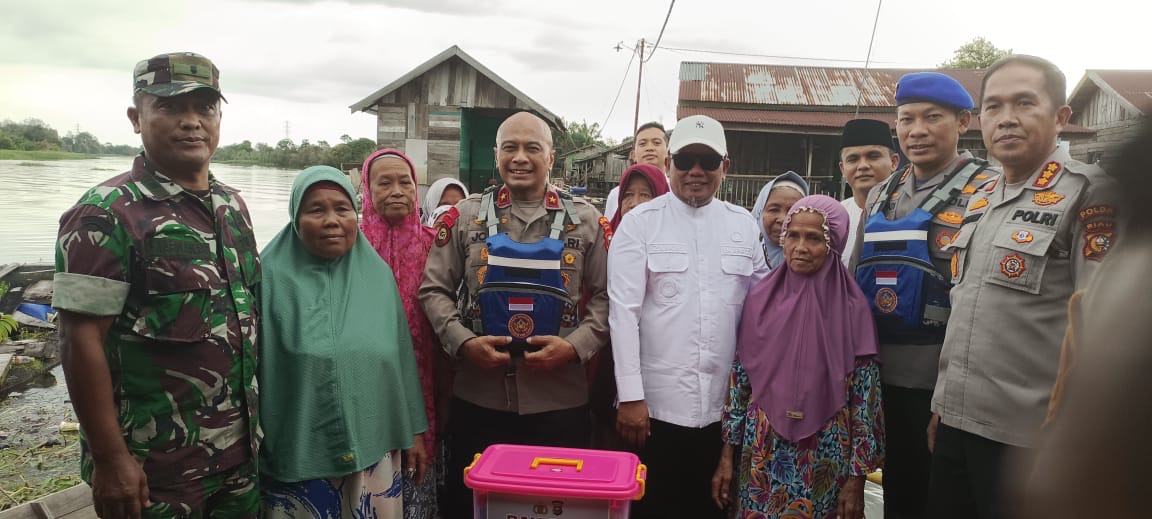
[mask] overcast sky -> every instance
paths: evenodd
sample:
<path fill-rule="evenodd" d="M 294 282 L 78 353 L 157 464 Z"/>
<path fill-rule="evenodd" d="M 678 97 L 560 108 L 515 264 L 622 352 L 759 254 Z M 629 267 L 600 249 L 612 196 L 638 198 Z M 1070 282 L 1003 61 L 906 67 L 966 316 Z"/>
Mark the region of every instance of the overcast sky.
<path fill-rule="evenodd" d="M 114 144 L 138 144 L 124 113 L 130 101 L 131 70 L 138 60 L 169 51 L 194 51 L 210 57 L 220 68 L 222 89 L 229 101 L 223 111 L 222 144 L 247 140 L 272 144 L 285 137 L 337 143 L 340 136 L 374 137 L 374 116 L 350 112 L 348 107 L 454 44 L 566 121 L 606 122 L 604 135 L 620 139 L 630 134 L 636 101 L 636 63 L 632 65 L 615 110 L 608 114 L 624 79 L 631 51 L 613 49 L 620 40 L 630 48 L 641 38 L 656 40 L 669 5 L 669 0 L 556 1 L 542 0 L 266 0 L 86 0 L 0 1 L 0 119 L 40 118 L 64 134 L 78 127 Z M 932 67 L 949 58 L 958 46 L 981 35 L 999 47 L 1049 58 L 1065 71 L 1071 89 L 1088 68 L 1149 69 L 1152 63 L 1145 41 L 1151 20 L 1149 3 L 1117 0 L 1065 1 L 989 0 L 883 0 L 873 52 L 874 67 Z M 645 65 L 639 118 L 674 125 L 680 61 L 863 66 L 877 4 L 871 0 L 811 0 L 793 3 L 768 0 L 681 0 L 675 3 L 661 46 Z M 754 57 L 719 52 L 775 56 Z"/>

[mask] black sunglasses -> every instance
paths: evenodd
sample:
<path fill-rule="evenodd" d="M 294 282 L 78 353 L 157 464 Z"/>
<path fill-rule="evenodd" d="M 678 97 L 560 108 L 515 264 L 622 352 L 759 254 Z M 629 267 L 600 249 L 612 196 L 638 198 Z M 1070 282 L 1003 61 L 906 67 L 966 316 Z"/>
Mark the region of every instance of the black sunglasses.
<path fill-rule="evenodd" d="M 672 156 L 673 163 L 676 169 L 683 171 L 690 171 L 695 165 L 699 164 L 702 169 L 709 171 L 716 170 L 722 163 L 723 157 L 717 154 L 706 154 L 702 155 L 686 154 L 677 154 Z"/>

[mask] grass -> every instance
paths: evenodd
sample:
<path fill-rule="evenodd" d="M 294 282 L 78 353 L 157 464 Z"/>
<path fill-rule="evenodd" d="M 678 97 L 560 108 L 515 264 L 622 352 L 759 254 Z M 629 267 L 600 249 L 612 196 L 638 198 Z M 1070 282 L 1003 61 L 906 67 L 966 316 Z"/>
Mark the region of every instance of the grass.
<path fill-rule="evenodd" d="M 100 157 L 98 155 L 75 153 L 63 151 L 45 150 L 18 150 L 0 149 L 0 160 L 69 160 L 90 159 Z M 30 163 L 24 163 L 21 165 L 34 165 Z"/>
<path fill-rule="evenodd" d="M 79 464 L 79 440 L 75 434 L 60 435 L 61 442 L 56 444 L 42 443 L 29 448 L 10 447 L 0 450 L 0 510 L 5 510 L 81 483 L 78 472 Z"/>

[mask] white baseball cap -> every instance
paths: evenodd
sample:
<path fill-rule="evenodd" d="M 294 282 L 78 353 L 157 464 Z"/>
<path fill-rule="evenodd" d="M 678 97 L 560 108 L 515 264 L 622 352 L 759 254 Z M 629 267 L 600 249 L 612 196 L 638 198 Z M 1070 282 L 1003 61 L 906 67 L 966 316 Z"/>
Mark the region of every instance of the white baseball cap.
<path fill-rule="evenodd" d="M 701 115 L 693 115 L 680 120 L 675 127 L 669 142 L 669 154 L 675 154 L 688 145 L 697 144 L 702 144 L 711 148 L 721 156 L 727 156 L 726 140 L 723 127 L 717 120 Z"/>

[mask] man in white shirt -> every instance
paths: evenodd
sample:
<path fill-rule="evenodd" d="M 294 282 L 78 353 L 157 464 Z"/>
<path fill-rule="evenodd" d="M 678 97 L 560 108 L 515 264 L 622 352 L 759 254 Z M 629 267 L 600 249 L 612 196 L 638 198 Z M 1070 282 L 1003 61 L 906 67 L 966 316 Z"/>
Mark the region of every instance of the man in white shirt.
<path fill-rule="evenodd" d="M 842 256 L 843 263 L 849 267 L 856 245 L 856 237 L 862 214 L 869 192 L 873 187 L 888 178 L 899 165 L 899 157 L 892 139 L 891 130 L 888 124 L 881 121 L 869 119 L 856 119 L 846 122 L 842 136 L 839 167 L 844 180 L 852 188 L 852 196 L 841 201 L 850 216 L 849 233 L 845 250 Z"/>
<path fill-rule="evenodd" d="M 642 448 L 641 457 L 648 466 L 647 495 L 634 510 L 633 517 L 725 517 L 711 501 L 711 478 L 721 447 L 720 422 L 736 345 L 737 327 L 747 290 L 769 272 L 758 243 L 759 228 L 745 209 L 713 198 L 729 167 L 724 132 L 719 122 L 701 115 L 680 120 L 669 145 L 672 156 L 671 192 L 634 209 L 616 231 L 609 254 L 610 325 L 619 402 L 617 427 L 624 439 Z"/>
<path fill-rule="evenodd" d="M 632 164 L 645 163 L 652 164 L 667 174 L 669 167 L 669 158 L 667 132 L 661 123 L 653 121 L 644 124 L 639 127 L 634 137 L 634 146 L 629 155 Z M 616 186 L 611 189 L 606 198 L 604 216 L 611 221 L 619 209 L 619 193 L 620 187 Z"/>

